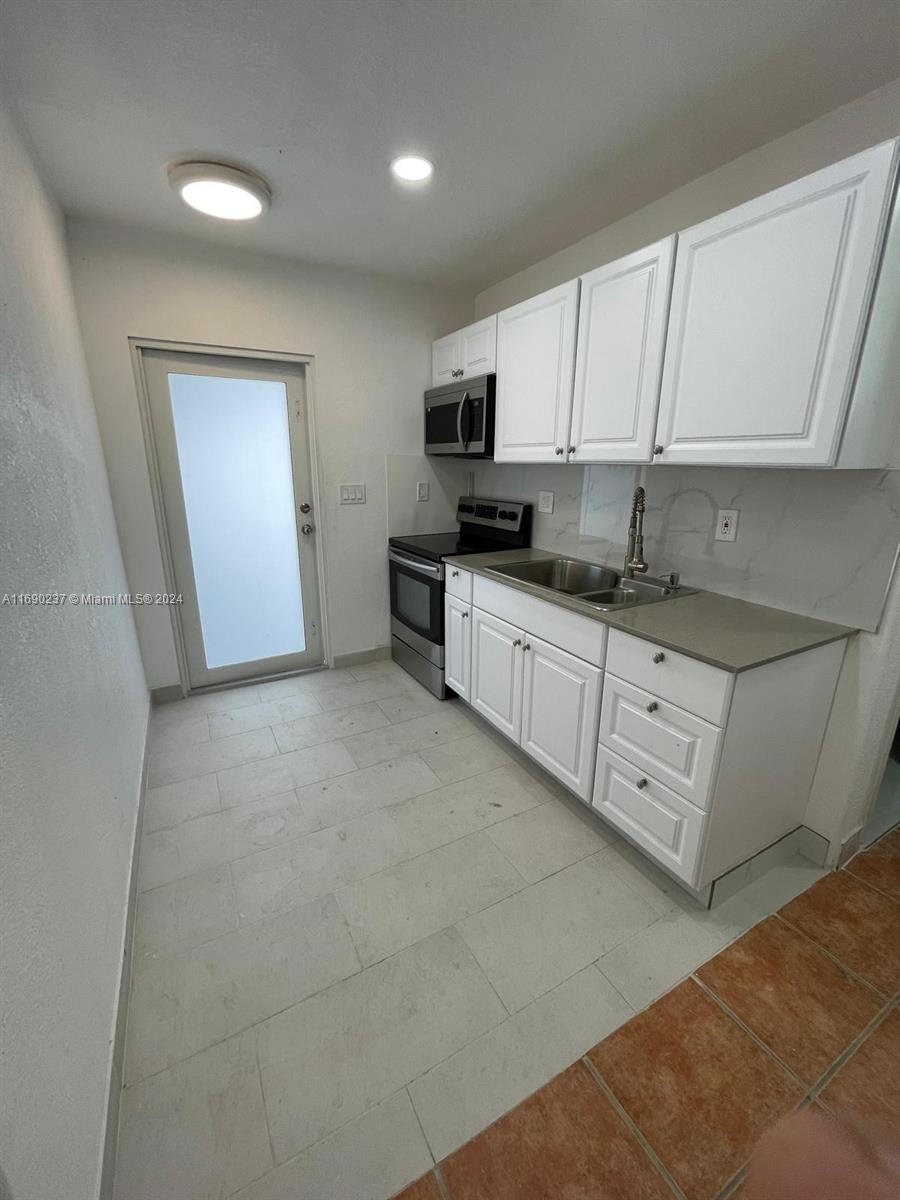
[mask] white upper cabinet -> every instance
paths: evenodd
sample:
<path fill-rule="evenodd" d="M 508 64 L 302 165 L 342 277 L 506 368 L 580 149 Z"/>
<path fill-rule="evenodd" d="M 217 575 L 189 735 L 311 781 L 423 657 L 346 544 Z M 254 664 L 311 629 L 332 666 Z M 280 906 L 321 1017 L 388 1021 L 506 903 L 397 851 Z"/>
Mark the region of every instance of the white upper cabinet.
<path fill-rule="evenodd" d="M 433 341 L 432 354 L 432 386 L 436 387 L 453 382 L 457 378 L 460 369 L 461 351 L 461 341 L 459 332 L 455 332 Z"/>
<path fill-rule="evenodd" d="M 566 462 L 573 385 L 579 282 L 575 280 L 500 312 L 498 320 L 495 460 L 502 462 Z"/>
<path fill-rule="evenodd" d="M 493 373 L 496 368 L 497 318 L 495 314 L 436 340 L 432 349 L 432 386 L 439 386 L 463 379 Z"/>
<path fill-rule="evenodd" d="M 676 240 L 674 235 L 582 276 L 569 462 L 647 462 L 652 461 Z"/>
<path fill-rule="evenodd" d="M 892 140 L 751 201 L 679 234 L 659 415 L 660 462 L 771 465 L 832 465 L 836 460 L 889 211 L 898 144 Z"/>

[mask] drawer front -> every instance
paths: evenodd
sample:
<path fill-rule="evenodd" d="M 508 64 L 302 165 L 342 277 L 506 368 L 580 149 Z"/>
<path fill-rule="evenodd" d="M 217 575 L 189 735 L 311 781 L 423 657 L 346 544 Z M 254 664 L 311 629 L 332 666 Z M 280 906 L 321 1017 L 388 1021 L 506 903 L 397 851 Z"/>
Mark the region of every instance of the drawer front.
<path fill-rule="evenodd" d="M 608 821 L 625 834 L 651 857 L 689 885 L 693 884 L 697 872 L 699 854 L 706 815 L 670 790 L 600 745 L 598 753 L 592 806 Z"/>
<path fill-rule="evenodd" d="M 648 641 L 614 630 L 610 630 L 607 670 L 614 675 L 718 726 L 724 725 L 734 679 L 732 674 Z"/>
<path fill-rule="evenodd" d="M 709 808 L 713 777 L 722 730 L 672 704 L 607 673 L 604 684 L 600 726 L 600 743 L 704 810 Z"/>
<path fill-rule="evenodd" d="M 455 597 L 467 603 L 472 603 L 472 573 L 447 563 L 445 571 L 445 589 L 447 594 Z"/>
<path fill-rule="evenodd" d="M 607 630 L 605 625 L 561 607 L 476 574 L 473 585 L 473 604 L 485 611 L 494 614 L 539 638 L 599 667 L 604 665 Z"/>

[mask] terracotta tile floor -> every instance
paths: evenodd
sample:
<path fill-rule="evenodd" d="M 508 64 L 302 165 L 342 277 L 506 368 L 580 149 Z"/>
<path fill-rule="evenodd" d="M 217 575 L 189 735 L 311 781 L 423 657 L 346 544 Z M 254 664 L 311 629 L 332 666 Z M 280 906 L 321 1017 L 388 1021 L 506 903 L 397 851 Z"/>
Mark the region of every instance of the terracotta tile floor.
<path fill-rule="evenodd" d="M 588 1054 L 439 1164 L 397 1200 L 653 1200 L 674 1196 L 684 1200 L 740 1199 L 745 1193 L 741 1179 L 760 1132 L 778 1117 L 810 1102 L 834 1113 L 858 1112 L 900 1130 L 900 827 L 838 872 L 826 877 L 733 943 L 695 973 L 593 1048 Z"/>

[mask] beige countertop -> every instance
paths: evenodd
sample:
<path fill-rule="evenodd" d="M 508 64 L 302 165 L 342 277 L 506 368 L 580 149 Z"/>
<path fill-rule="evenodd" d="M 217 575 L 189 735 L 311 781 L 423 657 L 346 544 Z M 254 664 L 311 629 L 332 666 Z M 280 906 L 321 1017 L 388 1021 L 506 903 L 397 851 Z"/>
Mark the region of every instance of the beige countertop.
<path fill-rule="evenodd" d="M 572 596 L 496 573 L 490 568 L 515 562 L 544 560 L 562 557 L 551 552 L 534 549 L 456 556 L 445 560 L 459 567 L 579 613 L 607 625 L 732 672 L 740 672 L 847 637 L 857 631 L 851 628 L 706 591 L 649 604 L 606 613 Z"/>

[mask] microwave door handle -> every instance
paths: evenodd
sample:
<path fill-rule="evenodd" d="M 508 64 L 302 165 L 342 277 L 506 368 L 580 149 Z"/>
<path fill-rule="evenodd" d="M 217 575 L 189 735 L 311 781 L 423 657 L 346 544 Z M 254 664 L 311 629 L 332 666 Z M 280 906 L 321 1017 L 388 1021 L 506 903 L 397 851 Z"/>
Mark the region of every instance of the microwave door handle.
<path fill-rule="evenodd" d="M 457 443 L 460 447 L 464 447 L 462 424 L 463 412 L 468 395 L 466 391 L 458 404 L 457 411 Z"/>
<path fill-rule="evenodd" d="M 460 411 L 461 441 L 465 450 L 468 450 L 472 435 L 471 420 L 470 395 L 467 390 L 463 396 L 460 405 Z M 464 413 L 465 419 L 463 423 L 462 416 Z"/>

